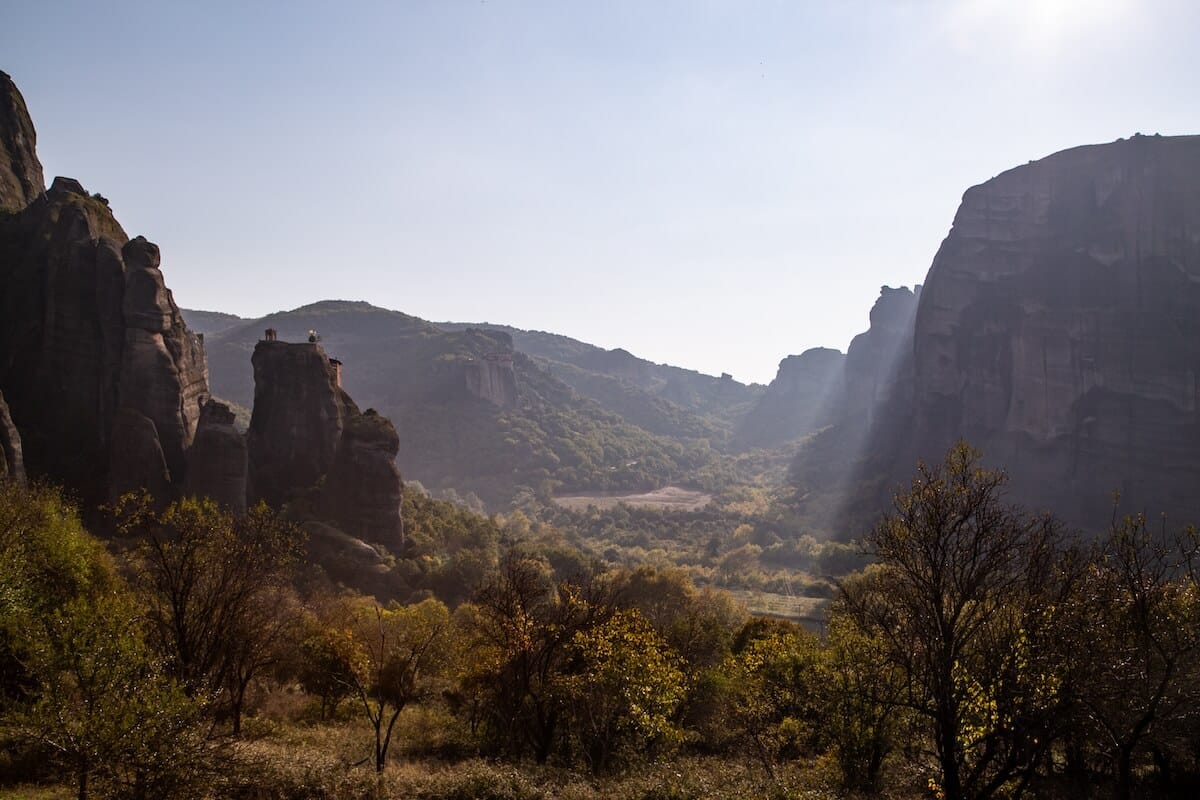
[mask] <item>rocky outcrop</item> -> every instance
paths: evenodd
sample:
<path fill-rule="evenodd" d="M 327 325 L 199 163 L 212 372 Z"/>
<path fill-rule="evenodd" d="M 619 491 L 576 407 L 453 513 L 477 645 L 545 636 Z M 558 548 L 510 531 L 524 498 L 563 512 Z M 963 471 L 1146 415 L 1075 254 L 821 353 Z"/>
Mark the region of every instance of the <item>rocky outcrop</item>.
<path fill-rule="evenodd" d="M 797 491 L 797 508 L 808 525 L 847 536 L 861 536 L 877 519 L 880 511 L 886 509 L 896 482 L 905 479 L 914 465 L 898 455 L 899 445 L 910 434 L 913 387 L 912 368 L 912 330 L 921 289 L 883 287 L 871 310 L 869 329 L 853 338 L 843 362 L 840 388 L 834 392 L 825 427 L 803 443 L 791 465 L 790 478 Z"/>
<path fill-rule="evenodd" d="M 470 394 L 501 408 L 511 408 L 517 404 L 517 387 L 511 351 L 485 354 L 482 358 L 467 361 L 463 366 L 465 385 Z"/>
<path fill-rule="evenodd" d="M 18 430 L 12 420 L 9 409 L 4 400 L 3 394 L 0 392 L 0 482 L 12 481 L 23 485 L 25 481 L 25 475 L 20 435 Z"/>
<path fill-rule="evenodd" d="M 203 406 L 193 443 L 187 455 L 188 466 L 186 485 L 187 494 L 211 498 L 237 515 L 246 511 L 248 462 L 246 437 L 236 429 L 234 413 L 227 404 L 210 398 Z"/>
<path fill-rule="evenodd" d="M 187 330 L 159 269 L 159 247 L 140 236 L 126 243 L 121 252 L 125 265 L 125 289 L 122 306 L 125 334 L 119 388 L 120 405 L 137 410 L 154 422 L 171 475 L 178 481 L 186 474 L 186 451 L 191 445 L 200 417 L 201 406 L 208 398 L 208 383 L 204 352 L 200 338 Z"/>
<path fill-rule="evenodd" d="M 828 348 L 812 348 L 798 355 L 790 355 L 781 361 L 777 374 L 762 397 L 741 423 L 735 442 L 739 448 L 773 446 L 811 433 L 835 421 L 841 412 L 844 389 L 844 370 L 846 358 L 840 351 Z"/>
<path fill-rule="evenodd" d="M 318 518 L 336 523 L 344 533 L 363 540 L 398 548 L 401 542 L 400 511 L 402 484 L 395 460 L 400 441 L 392 422 L 372 410 L 362 413 L 338 383 L 338 374 L 320 344 L 259 341 L 252 357 L 255 380 L 255 399 L 248 437 L 250 499 L 276 505 L 299 502 Z"/>
<path fill-rule="evenodd" d="M 336 373 L 320 344 L 259 341 L 251 358 L 255 384 L 254 404 L 248 435 L 249 493 L 251 503 L 261 500 L 278 507 L 306 490 L 313 488 L 332 466 L 347 417 L 358 412 L 352 400 L 338 385 Z"/>
<path fill-rule="evenodd" d="M 36 153 L 36 133 L 26 107 L 24 99 L 9 75 L 0 71 L 0 212 L 19 212 L 39 197 L 45 190 L 42 167 Z"/>
<path fill-rule="evenodd" d="M 130 241 L 102 197 L 88 194 L 77 180 L 59 177 L 44 194 L 33 148 L 33 126 L 9 81 L 0 79 L 0 158 L 22 167 L 0 168 L 0 183 L 8 182 L 4 202 L 24 204 L 13 214 L 0 218 L 0 384 L 19 427 L 27 470 L 77 491 L 86 504 L 103 501 L 128 488 L 134 478 L 144 474 L 167 499 L 183 484 L 187 456 L 208 388 L 202 341 L 187 329 L 160 272 L 158 247 L 140 237 Z M 160 451 L 167 469 L 167 485 L 160 485 L 157 462 L 142 470 L 125 451 L 125 435 L 137 435 L 137 453 L 149 456 Z"/>
<path fill-rule="evenodd" d="M 396 551 L 402 546 L 401 507 L 402 482 L 395 460 L 399 449 L 399 437 L 392 422 L 372 409 L 362 414 L 351 414 L 344 424 L 341 440 L 332 466 L 326 475 L 321 494 L 321 515 L 332 521 L 344 532 L 356 538 L 384 544 Z"/>
<path fill-rule="evenodd" d="M 172 497 L 171 476 L 156 427 L 151 419 L 133 408 L 123 407 L 116 412 L 110 434 L 115 445 L 111 448 L 108 475 L 108 501 L 113 503 L 124 494 L 145 490 L 161 502 Z"/>
<path fill-rule="evenodd" d="M 914 288 L 881 286 L 880 295 L 871 309 L 869 329 L 853 339 L 847 351 L 845 366 L 845 385 L 844 402 L 839 412 L 843 420 L 869 430 L 876 425 L 878 413 L 891 405 L 911 403 L 912 383 L 911 347 L 914 321 L 921 289 L 919 285 Z"/>
<path fill-rule="evenodd" d="M 960 435 L 1011 471 L 1014 500 L 1053 510 L 1094 528 L 1109 519 L 1111 492 L 1120 490 L 1126 510 L 1166 511 L 1181 522 L 1200 521 L 1200 494 L 1195 491 L 1200 459 L 1200 137 L 1137 137 L 1104 145 L 1075 148 L 1006 172 L 966 192 L 951 230 L 933 262 L 919 305 L 913 341 L 915 438 L 911 454 L 936 455 Z"/>

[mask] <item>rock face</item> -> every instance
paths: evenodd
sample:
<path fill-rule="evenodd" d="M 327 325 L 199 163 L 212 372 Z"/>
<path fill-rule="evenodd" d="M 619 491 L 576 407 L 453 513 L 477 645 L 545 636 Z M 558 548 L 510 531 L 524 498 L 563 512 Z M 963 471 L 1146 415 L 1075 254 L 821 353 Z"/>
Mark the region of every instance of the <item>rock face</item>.
<path fill-rule="evenodd" d="M 349 396 L 338 386 L 336 372 L 319 344 L 259 341 L 252 356 L 255 385 L 254 405 L 248 436 L 249 476 L 249 495 L 252 503 L 262 499 L 272 506 L 280 506 L 304 490 L 314 487 L 332 466 L 347 417 L 358 411 Z"/>
<path fill-rule="evenodd" d="M 395 460 L 399 449 L 399 437 L 391 421 L 371 409 L 362 414 L 353 414 L 346 420 L 333 464 L 327 474 L 321 496 L 321 512 L 344 532 L 362 540 L 382 543 L 394 549 L 402 545 L 402 532 L 400 512 L 402 497 L 402 484 Z"/>
<path fill-rule="evenodd" d="M 0 212 L 19 212 L 35 200 L 45 191 L 42 167 L 36 153 L 36 133 L 22 96 L 8 74 L 0 72 Z"/>
<path fill-rule="evenodd" d="M 0 393 L 0 481 L 13 481 L 19 484 L 24 484 L 25 476 L 21 443 L 19 432 L 12 420 L 6 401 Z"/>
<path fill-rule="evenodd" d="M 114 445 L 111 449 L 108 483 L 109 501 L 113 502 L 123 494 L 144 489 L 150 492 L 151 496 L 161 501 L 168 499 L 171 495 L 171 475 L 154 422 L 148 417 L 136 410 L 128 407 L 121 407 L 115 414 L 110 434 Z"/>
<path fill-rule="evenodd" d="M 1111 492 L 1121 490 L 1126 511 L 1168 512 L 1181 523 L 1200 520 L 1200 415 L 1200 137 L 1137 137 L 1105 145 L 1078 147 L 1009 171 L 966 192 L 950 232 L 934 260 L 919 305 L 913 341 L 915 440 L 910 452 L 933 457 L 960 435 L 1011 471 L 1014 500 L 1053 510 L 1092 527 L 1109 519 Z"/>
<path fill-rule="evenodd" d="M 158 248 L 141 237 L 130 241 L 102 198 L 87 193 L 77 180 L 57 177 L 47 193 L 41 187 L 41 169 L 33 152 L 34 128 L 18 95 L 5 75 L 0 82 L 0 185 L 6 209 L 17 213 L 0 217 L 0 385 L 19 427 L 27 470 L 77 491 L 86 504 L 110 499 L 141 476 L 169 495 L 181 486 L 202 402 L 208 397 L 207 376 L 202 341 L 187 329 L 160 272 Z M 158 464 L 132 464 L 134 454 L 154 459 L 160 451 L 167 470 L 167 485 L 160 485 Z"/>
<path fill-rule="evenodd" d="M 208 496 L 237 515 L 246 511 L 248 463 L 246 438 L 236 429 L 234 412 L 224 403 L 211 399 L 202 407 L 198 425 L 192 446 L 188 453 L 188 466 L 186 490 L 189 495 Z"/>
<path fill-rule="evenodd" d="M 848 348 L 845 367 L 845 387 L 844 404 L 840 411 L 842 419 L 848 422 L 854 419 L 867 431 L 876 426 L 879 411 L 895 403 L 906 404 L 911 402 L 912 384 L 911 346 L 914 322 L 921 290 L 919 284 L 915 289 L 883 287 L 870 313 L 870 325 L 867 331 L 855 337 Z"/>
<path fill-rule="evenodd" d="M 487 353 L 483 358 L 466 362 L 463 367 L 465 384 L 469 393 L 500 408 L 509 408 L 515 406 L 517 401 L 517 387 L 511 352 Z"/>
<path fill-rule="evenodd" d="M 320 344 L 260 341 L 254 351 L 255 400 L 248 436 L 250 501 L 264 500 L 273 506 L 299 501 L 306 503 L 319 517 L 336 523 L 346 533 L 363 540 L 398 547 L 401 542 L 400 512 L 402 484 L 395 462 L 400 440 L 391 422 L 371 409 L 362 414 L 348 394 L 339 387 L 337 372 Z"/>
<path fill-rule="evenodd" d="M 798 355 L 791 355 L 781 361 L 777 374 L 762 397 L 739 426 L 736 444 L 742 448 L 775 445 L 813 432 L 835 421 L 840 413 L 844 388 L 844 370 L 846 358 L 840 351 L 828 348 L 812 348 Z"/>

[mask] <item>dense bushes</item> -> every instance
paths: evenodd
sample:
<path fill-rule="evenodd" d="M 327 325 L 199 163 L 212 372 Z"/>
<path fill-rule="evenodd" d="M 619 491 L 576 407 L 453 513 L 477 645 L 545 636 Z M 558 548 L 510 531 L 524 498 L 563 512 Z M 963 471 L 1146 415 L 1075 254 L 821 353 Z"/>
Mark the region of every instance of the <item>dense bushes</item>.
<path fill-rule="evenodd" d="M 713 588 L 697 589 L 685 568 L 613 569 L 573 552 L 551 531 L 519 514 L 484 524 L 425 498 L 410 500 L 424 534 L 412 534 L 410 556 L 427 547 L 428 576 L 450 564 L 421 535 L 457 541 L 473 555 L 474 588 L 456 601 L 417 596 L 386 603 L 306 579 L 293 589 L 297 532 L 264 508 L 236 519 L 208 503 L 186 500 L 160 512 L 128 501 L 120 507 L 116 557 L 85 532 L 69 504 L 50 489 L 0 486 L 0 751 L 0 781 L 61 776 L 79 797 L 685 797 L 868 793 L 956 798 L 1162 794 L 1184 796 L 1200 777 L 1200 680 L 1200 540 L 1149 528 L 1142 517 L 1126 519 L 1095 547 L 1077 543 L 1051 518 L 1032 516 L 1003 504 L 1004 475 L 979 468 L 976 454 L 961 445 L 941 465 L 925 467 L 866 543 L 877 563 L 844 580 L 820 634 L 783 621 L 751 617 Z M 771 548 L 743 529 L 738 547 Z"/>

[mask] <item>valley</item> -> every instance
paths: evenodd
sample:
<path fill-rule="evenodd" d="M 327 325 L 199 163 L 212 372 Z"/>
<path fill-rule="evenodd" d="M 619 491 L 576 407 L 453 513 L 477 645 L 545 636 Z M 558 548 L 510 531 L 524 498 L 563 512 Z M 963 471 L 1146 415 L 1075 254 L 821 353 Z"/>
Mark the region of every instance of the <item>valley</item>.
<path fill-rule="evenodd" d="M 225 282 L 230 305 L 194 310 L 183 290 L 199 264 L 126 229 L 100 187 L 44 172 L 30 108 L 14 81 L 0 74 L 0 798 L 351 800 L 797 798 L 1184 797 L 1200 778 L 1200 383 L 1200 135 L 1134 135 L 1045 154 L 967 186 L 921 284 L 871 286 L 853 339 L 806 346 L 781 336 L 754 340 L 779 366 L 768 385 L 687 369 L 549 331 L 458 319 L 492 315 L 488 305 L 385 307 L 367 299 L 310 299 L 258 317 L 241 315 L 243 283 Z M 395 210 L 319 187 L 332 158 L 303 165 L 333 218 L 343 203 L 359 210 L 347 231 L 312 220 L 308 246 L 350 287 L 368 263 L 417 287 L 471 253 L 487 262 L 470 285 L 483 294 L 508 280 L 484 233 L 495 234 L 457 182 L 496 166 L 445 130 L 454 154 L 371 177 L 388 186 L 438 168 L 438 192 Z M 869 259 L 876 220 L 856 197 L 859 225 L 833 252 L 809 247 L 815 231 L 796 226 L 794 258 L 821 260 L 818 286 L 780 274 L 756 283 L 748 266 L 774 246 L 757 218 L 734 248 L 711 248 L 699 222 L 671 230 L 688 244 L 662 307 L 719 292 L 729 309 L 698 319 L 688 347 L 742 337 L 758 303 L 808 292 L 833 301 L 841 249 Z M 555 229 L 528 213 L 528 252 L 557 265 L 550 281 L 599 293 L 610 276 L 589 259 L 643 223 L 633 209 L 621 225 Z M 246 204 L 263 230 L 213 235 L 206 256 L 217 262 L 240 246 L 269 253 L 270 213 Z M 546 168 L 499 174 L 492 215 L 521 184 L 566 185 L 579 176 Z M 454 223 L 439 246 L 405 250 L 440 214 Z M 612 207 L 655 192 L 638 180 Z M 553 125 L 541 144 L 550 162 L 560 134 Z M 550 258 L 565 241 L 580 265 Z M 507 98 L 504 113 L 522 117 L 522 98 Z M 162 210 L 130 205 L 127 222 Z M 435 307 L 441 323 L 408 312 Z M 344 156 L 370 137 L 357 130 Z M 380 230 L 396 248 L 377 253 Z"/>

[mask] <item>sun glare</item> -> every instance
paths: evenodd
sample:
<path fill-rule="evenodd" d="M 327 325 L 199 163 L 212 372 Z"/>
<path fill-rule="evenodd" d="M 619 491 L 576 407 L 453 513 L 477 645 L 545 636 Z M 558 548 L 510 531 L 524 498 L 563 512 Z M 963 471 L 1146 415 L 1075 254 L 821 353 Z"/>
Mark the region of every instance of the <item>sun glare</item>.
<path fill-rule="evenodd" d="M 967 49 L 977 46 L 981 39 L 998 38 L 1034 50 L 1060 50 L 1104 31 L 1119 32 L 1129 20 L 1130 0 L 967 0 L 954 6 L 947 19 L 947 30 L 956 46 Z"/>

